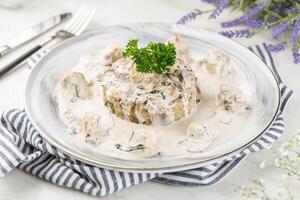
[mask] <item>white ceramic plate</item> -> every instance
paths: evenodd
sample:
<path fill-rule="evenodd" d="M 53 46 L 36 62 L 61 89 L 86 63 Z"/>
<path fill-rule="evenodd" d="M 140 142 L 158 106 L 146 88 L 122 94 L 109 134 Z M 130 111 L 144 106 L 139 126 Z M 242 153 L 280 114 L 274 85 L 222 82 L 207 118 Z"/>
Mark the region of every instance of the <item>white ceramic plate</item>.
<path fill-rule="evenodd" d="M 119 26 L 104 27 L 71 39 L 52 51 L 39 62 L 37 66 L 33 69 L 26 86 L 26 90 L 25 107 L 28 114 L 35 127 L 44 138 L 51 144 L 63 152 L 79 160 L 96 166 L 127 171 L 143 171 L 168 172 L 197 167 L 222 159 L 227 156 L 237 153 L 257 139 L 268 127 L 274 119 L 277 113 L 280 102 L 280 95 L 278 84 L 273 74 L 267 66 L 255 55 L 245 47 L 231 40 L 214 33 L 198 28 L 171 24 L 149 23 L 143 24 L 130 24 Z M 103 48 L 112 41 L 125 44 L 132 38 L 138 38 L 142 44 L 151 41 L 157 41 L 164 42 L 168 37 L 175 33 L 180 34 L 187 45 L 192 58 L 199 58 L 207 55 L 209 49 L 214 48 L 218 48 L 226 52 L 232 57 L 233 65 L 237 74 L 237 78 L 239 82 L 239 87 L 243 90 L 247 102 L 251 105 L 252 109 L 246 121 L 232 139 L 205 152 L 194 154 L 175 156 L 160 156 L 130 160 L 124 160 L 121 158 L 114 158 L 106 155 L 90 145 L 78 140 L 73 136 L 69 134 L 66 127 L 58 117 L 55 104 L 51 99 L 51 94 L 58 80 L 72 69 L 78 61 L 82 54 L 93 49 L 99 49 Z"/>

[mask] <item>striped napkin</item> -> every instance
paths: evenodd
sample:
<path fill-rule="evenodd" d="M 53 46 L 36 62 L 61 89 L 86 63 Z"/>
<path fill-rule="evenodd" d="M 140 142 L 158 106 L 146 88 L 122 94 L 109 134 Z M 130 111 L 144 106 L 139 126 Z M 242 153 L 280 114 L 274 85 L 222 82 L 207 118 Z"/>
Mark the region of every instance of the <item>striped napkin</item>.
<path fill-rule="evenodd" d="M 294 92 L 284 85 L 275 67 L 274 61 L 265 44 L 261 45 L 256 45 L 249 48 L 256 54 L 272 69 L 280 84 L 281 94 L 281 101 L 280 110 L 275 120 L 269 129 L 253 144 L 243 151 L 220 162 L 195 169 L 184 171 L 163 174 L 159 173 L 132 173 L 110 170 L 92 166 L 74 159 L 58 150 L 45 141 L 34 128 L 30 122 L 24 110 L 13 109 L 3 113 L 1 118 L 0 127 L 0 177 L 2 177 L 11 170 L 17 167 L 22 170 L 58 185 L 79 190 L 92 195 L 99 196 L 104 196 L 120 190 L 149 180 L 161 183 L 174 185 L 195 186 L 210 185 L 219 181 L 235 167 L 247 154 L 258 151 L 265 148 L 269 144 L 274 142 L 283 134 L 284 128 L 284 123 L 282 114 L 290 97 Z M 33 66 L 47 52 L 41 52 L 29 60 Z"/>

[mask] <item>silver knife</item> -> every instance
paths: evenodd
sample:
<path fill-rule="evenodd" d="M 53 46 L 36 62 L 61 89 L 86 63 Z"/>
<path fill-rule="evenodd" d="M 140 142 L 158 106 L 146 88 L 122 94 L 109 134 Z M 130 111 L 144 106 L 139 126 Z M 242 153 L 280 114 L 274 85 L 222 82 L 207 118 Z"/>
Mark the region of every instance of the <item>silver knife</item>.
<path fill-rule="evenodd" d="M 29 28 L 22 32 L 22 34 L 18 35 L 14 39 L 10 41 L 5 45 L 4 46 L 0 46 L 0 58 L 2 57 L 14 49 L 31 40 L 51 29 L 60 24 L 73 15 L 70 13 L 63 13 L 50 18 L 35 25 Z"/>

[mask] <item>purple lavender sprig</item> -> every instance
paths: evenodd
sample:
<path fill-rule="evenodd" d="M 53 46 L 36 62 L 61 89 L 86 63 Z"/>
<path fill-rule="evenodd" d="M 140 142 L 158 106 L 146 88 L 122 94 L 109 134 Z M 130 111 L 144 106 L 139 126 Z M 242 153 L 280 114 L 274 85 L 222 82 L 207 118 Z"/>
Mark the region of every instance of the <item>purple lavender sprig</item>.
<path fill-rule="evenodd" d="M 299 11 L 297 7 L 296 6 L 292 6 L 292 7 L 283 8 L 284 10 L 284 14 L 288 15 L 292 13 L 297 13 Z"/>
<path fill-rule="evenodd" d="M 286 45 L 286 42 L 281 42 L 283 43 L 275 44 L 269 44 L 268 43 L 267 48 L 270 52 L 274 52 L 276 53 L 284 50 Z"/>
<path fill-rule="evenodd" d="M 221 22 L 222 29 L 223 28 L 227 28 L 240 25 L 242 24 L 243 18 L 237 18 L 239 19 L 230 20 L 232 21 Z"/>
<path fill-rule="evenodd" d="M 223 28 L 227 28 L 236 26 L 241 25 L 245 25 L 251 28 L 257 29 L 258 28 L 262 27 L 263 23 L 263 20 L 259 19 L 257 20 L 253 19 L 250 17 L 243 17 L 229 21 L 223 22 L 221 22 L 221 25 Z"/>
<path fill-rule="evenodd" d="M 215 9 L 211 11 L 210 18 L 216 18 L 221 14 L 226 7 L 230 7 L 234 10 L 240 10 L 245 13 L 239 18 L 227 21 L 221 23 L 222 28 L 241 26 L 245 26 L 247 28 L 232 30 L 224 30 L 219 32 L 220 34 L 230 38 L 238 38 L 242 37 L 247 38 L 267 29 L 272 29 L 272 38 L 276 40 L 276 44 L 269 44 L 268 47 L 269 51 L 278 52 L 285 50 L 287 46 L 292 47 L 292 54 L 293 62 L 300 65 L 300 0 L 242 0 L 244 1 L 236 0 L 201 0 L 214 5 Z M 197 15 L 190 13 L 180 19 L 177 23 L 184 24 L 195 19 Z M 209 13 L 206 10 L 205 13 Z M 285 35 L 288 37 L 283 37 Z"/>
<path fill-rule="evenodd" d="M 296 20 L 294 26 L 294 27 L 290 36 L 290 40 L 294 43 L 299 39 L 300 33 L 300 15 Z"/>
<path fill-rule="evenodd" d="M 234 30 L 226 31 L 222 31 L 218 33 L 226 37 L 231 38 L 248 38 L 252 36 L 253 34 L 248 28 L 246 29 Z"/>
<path fill-rule="evenodd" d="M 247 26 L 251 28 L 256 29 L 261 28 L 263 24 L 263 20 L 259 19 L 260 20 L 256 20 L 249 18 L 247 19 L 245 19 L 242 23 Z"/>
<path fill-rule="evenodd" d="M 262 26 L 262 22 L 264 22 L 260 19 L 261 20 L 257 20 L 253 19 L 253 15 L 254 16 L 260 12 L 265 8 L 266 4 L 264 4 L 263 3 L 255 6 L 251 9 L 244 15 L 241 17 L 240 18 L 225 22 L 222 22 L 221 25 L 224 28 L 226 28 L 241 25 L 246 25 L 250 27 L 251 28 L 259 28 Z"/>
<path fill-rule="evenodd" d="M 228 0 L 219 0 L 218 4 L 218 8 L 214 10 L 212 14 L 211 13 L 210 18 L 216 19 L 223 11 L 229 4 L 230 1 Z"/>
<path fill-rule="evenodd" d="M 299 49 L 292 49 L 292 53 L 293 61 L 295 64 L 300 64 L 300 56 Z"/>
<path fill-rule="evenodd" d="M 286 22 L 281 24 L 273 30 L 273 39 L 277 40 L 278 39 L 280 38 L 282 34 L 288 30 L 290 26 L 290 22 L 288 21 Z"/>
<path fill-rule="evenodd" d="M 195 10 L 194 10 L 181 17 L 176 23 L 177 24 L 186 24 L 188 22 L 195 20 L 198 15 L 199 17 L 202 13 L 203 12 L 197 9 Z"/>
<path fill-rule="evenodd" d="M 202 1 L 207 3 L 216 5 L 216 6 L 220 4 L 221 3 L 219 2 L 223 0 L 203 0 Z"/>
<path fill-rule="evenodd" d="M 251 8 L 244 16 L 246 18 L 250 18 L 256 15 L 260 12 L 265 8 L 266 8 L 267 4 L 267 3 L 263 2 L 263 3 L 258 4 Z"/>

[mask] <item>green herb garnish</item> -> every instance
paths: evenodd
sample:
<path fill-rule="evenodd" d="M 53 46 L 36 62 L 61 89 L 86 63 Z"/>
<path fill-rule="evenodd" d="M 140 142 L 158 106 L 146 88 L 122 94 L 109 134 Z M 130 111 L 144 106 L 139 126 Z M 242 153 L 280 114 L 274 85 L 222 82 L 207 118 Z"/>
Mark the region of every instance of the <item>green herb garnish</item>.
<path fill-rule="evenodd" d="M 136 65 L 137 70 L 138 72 L 147 73 L 154 73 L 161 74 L 166 73 L 170 71 L 172 65 L 174 65 L 176 58 L 176 53 L 175 46 L 171 43 L 163 44 L 165 43 L 156 43 L 150 42 L 147 46 L 142 48 L 138 48 L 138 40 L 136 39 L 134 40 L 130 40 L 126 46 L 126 48 L 122 55 L 125 57 L 131 57 Z"/>
<path fill-rule="evenodd" d="M 119 150 L 123 151 L 128 152 L 139 150 L 144 150 L 145 148 L 146 147 L 142 144 L 139 144 L 135 146 L 129 146 L 126 148 L 122 148 L 122 145 L 120 144 L 115 144 L 115 147 Z"/>
<path fill-rule="evenodd" d="M 109 108 L 110 108 L 112 113 L 115 114 L 115 109 L 113 103 L 112 103 L 108 101 L 104 104 L 107 106 L 109 106 Z"/>

